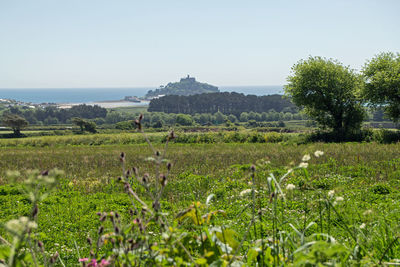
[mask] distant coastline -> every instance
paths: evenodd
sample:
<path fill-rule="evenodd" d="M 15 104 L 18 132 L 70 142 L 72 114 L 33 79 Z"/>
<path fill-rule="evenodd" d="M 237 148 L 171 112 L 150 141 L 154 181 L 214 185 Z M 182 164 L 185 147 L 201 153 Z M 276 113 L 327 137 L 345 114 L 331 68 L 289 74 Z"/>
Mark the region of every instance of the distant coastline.
<path fill-rule="evenodd" d="M 0 98 L 12 99 L 29 103 L 39 104 L 40 103 L 52 103 L 62 105 L 87 104 L 92 104 L 97 103 L 103 105 L 112 106 L 113 103 L 126 106 L 143 105 L 143 103 L 136 103 L 125 101 L 120 101 L 126 96 L 136 96 L 141 97 L 145 95 L 148 90 L 155 89 L 152 87 L 141 87 L 139 88 L 63 88 L 25 89 L 12 89 L 0 88 Z M 240 93 L 259 95 L 282 94 L 283 90 L 283 86 L 222 86 L 218 88 L 223 92 L 232 91 Z"/>
<path fill-rule="evenodd" d="M 121 100 L 112 100 L 110 101 L 99 101 L 95 102 L 79 103 L 59 103 L 56 105 L 60 108 L 70 108 L 73 106 L 82 104 L 93 105 L 97 105 L 104 108 L 108 108 L 125 107 L 144 107 L 149 105 L 149 101 L 142 101 L 139 103 Z"/>

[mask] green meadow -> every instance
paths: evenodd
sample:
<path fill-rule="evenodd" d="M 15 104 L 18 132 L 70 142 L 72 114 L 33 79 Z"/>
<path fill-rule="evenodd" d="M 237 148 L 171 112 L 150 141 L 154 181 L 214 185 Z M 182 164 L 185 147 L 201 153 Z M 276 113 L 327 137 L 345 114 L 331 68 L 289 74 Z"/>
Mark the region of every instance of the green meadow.
<path fill-rule="evenodd" d="M 169 264 L 194 266 L 240 264 L 249 266 L 326 264 L 343 265 L 371 265 L 397 262 L 400 257 L 399 230 L 400 168 L 400 144 L 356 143 L 315 143 L 302 145 L 282 143 L 200 143 L 184 144 L 171 140 L 164 156 L 172 165 L 160 199 L 160 206 L 165 220 L 169 222 L 169 228 L 163 230 L 154 222 L 149 224 L 139 239 L 150 244 L 146 251 L 129 259 L 132 263 L 158 265 Z M 131 187 L 142 201 L 149 207 L 154 200 L 156 182 L 151 183 L 157 168 L 151 148 L 143 142 L 121 144 L 93 144 L 61 142 L 41 145 L 27 139 L 21 139 L 22 144 L 4 145 L 8 140 L 0 142 L 0 224 L 24 215 L 30 218 L 32 210 L 32 201 L 23 189 L 24 180 L 29 176 L 28 171 L 34 169 L 42 171 L 56 168 L 64 171 L 54 189 L 38 204 L 37 225 L 33 239 L 42 241 L 46 250 L 37 257 L 51 259 L 55 252 L 59 254 L 55 264 L 69 266 L 79 265 L 79 259 L 89 257 L 91 252 L 104 259 L 117 259 L 115 264 L 124 265 L 111 248 L 119 240 L 113 222 L 99 220 L 97 213 L 117 212 L 120 225 L 131 225 L 136 219 L 132 213 L 133 205 L 139 210 L 144 210 L 139 201 L 132 200 L 117 177 L 127 177 Z M 176 243 L 168 243 L 177 231 L 186 237 L 174 237 L 186 250 L 176 248 Z M 13 184 L 7 177 L 7 169 L 20 171 Z M 165 143 L 155 141 L 153 149 L 163 151 Z M 12 241 L 12 236 L 1 227 L 0 236 Z M 105 234 L 115 236 L 113 243 L 101 238 Z M 143 186 L 142 177 L 150 177 L 149 186 Z M 102 246 L 96 246 L 87 239 L 101 240 Z M 198 237 L 204 234 L 214 241 L 206 242 Z M 39 137 L 42 143 L 57 137 Z M 194 216 L 191 210 L 195 210 L 203 216 Z M 323 155 L 315 156 L 314 151 L 323 151 Z M 121 164 L 121 152 L 126 153 Z M 303 162 L 307 168 L 297 168 Z M 133 173 L 123 174 L 123 168 Z M 46 186 L 39 191 L 46 194 Z M 106 229 L 99 233 L 101 226 Z"/>

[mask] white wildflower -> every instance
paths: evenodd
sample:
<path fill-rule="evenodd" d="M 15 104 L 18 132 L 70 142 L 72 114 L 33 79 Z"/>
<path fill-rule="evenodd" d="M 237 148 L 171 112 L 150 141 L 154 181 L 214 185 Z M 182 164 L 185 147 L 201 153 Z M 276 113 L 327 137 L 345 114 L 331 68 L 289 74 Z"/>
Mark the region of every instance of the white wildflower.
<path fill-rule="evenodd" d="M 335 191 L 334 190 L 330 190 L 328 193 L 328 197 L 333 197 L 335 193 Z"/>
<path fill-rule="evenodd" d="M 240 196 L 244 196 L 251 193 L 252 190 L 251 189 L 248 189 L 244 190 L 240 192 Z"/>
<path fill-rule="evenodd" d="M 301 168 L 307 168 L 308 167 L 308 163 L 306 162 L 301 162 L 298 167 Z"/>
<path fill-rule="evenodd" d="M 286 187 L 286 189 L 290 191 L 295 189 L 297 187 L 293 184 L 288 184 Z"/>
<path fill-rule="evenodd" d="M 365 229 L 366 228 L 366 224 L 364 223 L 363 223 L 358 227 L 361 229 Z"/>
<path fill-rule="evenodd" d="M 23 234 L 24 232 L 30 230 L 28 229 L 33 229 L 37 228 L 37 224 L 35 222 L 31 221 L 30 222 L 28 217 L 21 217 L 18 219 L 16 219 L 8 221 L 5 225 L 6 229 L 12 233 L 12 234 L 19 235 Z"/>
<path fill-rule="evenodd" d="M 374 212 L 370 209 L 368 210 L 367 210 L 362 214 L 366 216 L 371 214 Z"/>
<path fill-rule="evenodd" d="M 318 150 L 314 152 L 315 157 L 319 157 L 323 155 L 325 153 L 322 151 Z"/>
<path fill-rule="evenodd" d="M 302 161 L 305 162 L 310 160 L 311 158 L 309 154 L 307 154 L 303 156 Z"/>
<path fill-rule="evenodd" d="M 344 198 L 342 197 L 336 197 L 336 202 L 340 202 L 344 200 Z"/>

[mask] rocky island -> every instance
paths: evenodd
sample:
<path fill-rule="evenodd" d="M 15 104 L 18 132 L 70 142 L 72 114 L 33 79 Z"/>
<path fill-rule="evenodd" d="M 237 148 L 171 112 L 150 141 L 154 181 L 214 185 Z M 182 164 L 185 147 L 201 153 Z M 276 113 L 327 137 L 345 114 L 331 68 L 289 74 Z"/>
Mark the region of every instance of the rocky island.
<path fill-rule="evenodd" d="M 154 90 L 149 90 L 145 96 L 145 99 L 151 99 L 156 98 L 167 95 L 181 95 L 186 96 L 198 94 L 219 92 L 218 87 L 205 83 L 197 82 L 195 78 L 188 75 L 185 78 L 181 78 L 179 82 L 169 83 L 165 86 L 160 86 L 160 88 Z"/>

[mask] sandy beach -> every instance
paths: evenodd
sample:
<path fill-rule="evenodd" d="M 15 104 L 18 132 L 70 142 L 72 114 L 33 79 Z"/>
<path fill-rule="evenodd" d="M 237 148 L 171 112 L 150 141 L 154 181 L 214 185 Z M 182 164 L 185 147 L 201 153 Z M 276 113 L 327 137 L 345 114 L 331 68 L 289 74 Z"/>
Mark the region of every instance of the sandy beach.
<path fill-rule="evenodd" d="M 58 104 L 56 105 L 60 108 L 70 108 L 73 106 L 84 104 L 89 105 L 97 105 L 104 108 L 108 108 L 125 107 L 141 107 L 148 106 L 150 102 L 151 101 L 141 101 L 140 103 L 128 101 L 118 100 L 116 101 L 99 101 L 95 102 L 79 103 L 66 103 Z"/>

